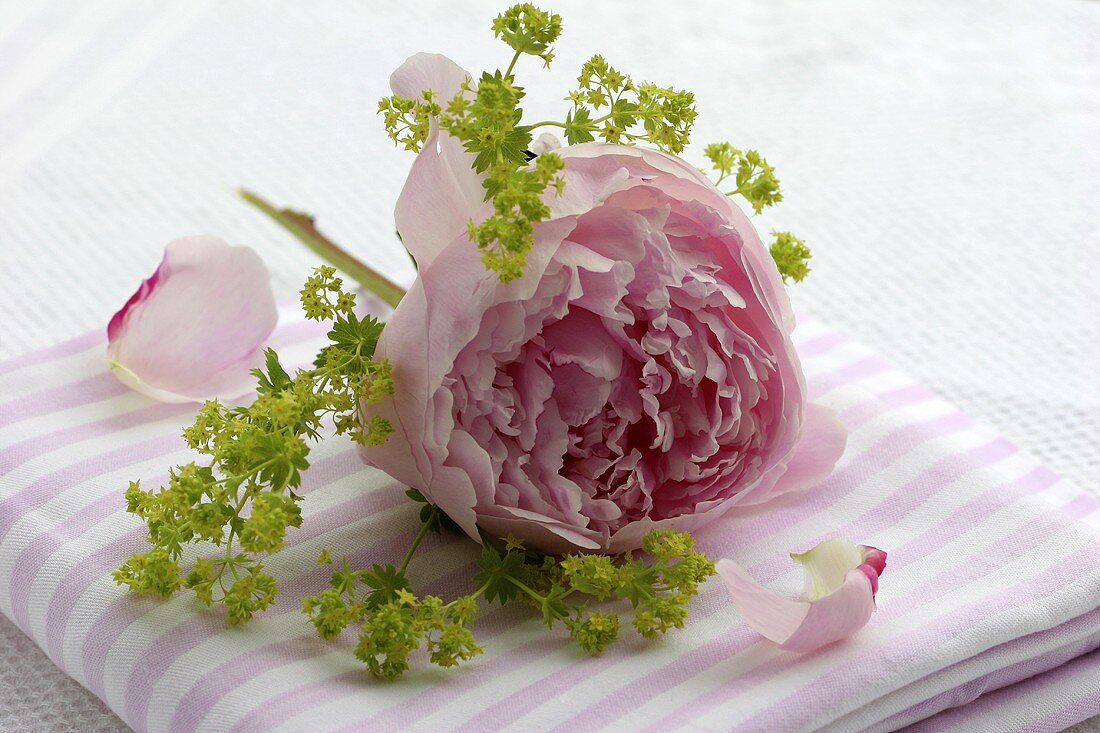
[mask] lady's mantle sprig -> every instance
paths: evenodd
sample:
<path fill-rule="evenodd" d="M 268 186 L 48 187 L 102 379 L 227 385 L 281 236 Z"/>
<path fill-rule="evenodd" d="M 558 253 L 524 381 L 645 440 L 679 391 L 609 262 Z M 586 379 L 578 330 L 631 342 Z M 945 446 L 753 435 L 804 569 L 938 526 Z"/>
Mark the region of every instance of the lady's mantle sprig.
<path fill-rule="evenodd" d="M 774 168 L 755 150 L 743 151 L 726 142 L 708 144 L 703 153 L 711 162 L 714 169 L 719 175 L 716 185 L 721 186 L 724 181 L 732 176 L 736 187 L 724 193 L 729 196 L 740 195 L 750 204 L 755 214 L 760 214 L 763 209 L 779 203 L 783 198 L 779 182 L 774 173 Z M 769 250 L 785 283 L 788 279 L 801 282 L 810 271 L 807 262 L 811 257 L 810 251 L 803 241 L 788 232 L 773 232 L 774 240 Z"/>
<path fill-rule="evenodd" d="M 321 350 L 314 367 L 290 377 L 273 350 L 267 349 L 265 368 L 255 370 L 258 396 L 250 406 L 234 407 L 209 400 L 182 434 L 188 446 L 209 459 L 205 466 L 190 462 L 171 471 L 166 487 L 147 491 L 134 481 L 126 492 L 127 510 L 146 521 L 152 550 L 132 556 L 115 574 L 115 580 L 135 590 L 167 597 L 186 585 L 207 605 L 217 602 L 225 605 L 230 622 L 243 621 L 270 605 L 276 594 L 276 580 L 264 572 L 259 557 L 281 549 L 287 529 L 302 524 L 298 493 L 302 472 L 308 468 L 309 441 L 319 439 L 325 420 L 332 420 L 336 433 L 349 435 L 356 442 L 374 445 L 384 442 L 392 427 L 382 418 L 360 421 L 360 403 L 373 403 L 394 391 L 388 363 L 371 359 L 383 325 L 372 318 L 359 318 L 354 314 L 355 295 L 344 290 L 332 267 L 320 267 L 301 290 L 301 302 L 308 318 L 333 322 L 328 345 Z M 205 543 L 226 548 L 224 554 L 215 558 L 200 557 L 185 578 L 179 564 L 185 546 Z"/>
<path fill-rule="evenodd" d="M 541 127 L 560 127 L 569 145 L 600 140 L 614 144 L 647 143 L 675 155 L 685 151 L 697 113 L 693 93 L 634 80 L 608 64 L 602 55 L 594 55 L 581 67 L 577 88 L 565 97 L 572 105 L 564 119 L 522 124 L 525 90 L 517 85 L 513 71 L 521 55 L 539 56 L 548 67 L 554 56 L 552 46 L 562 31 L 561 17 L 525 3 L 513 6 L 493 20 L 493 33 L 515 51 L 505 71 L 484 72 L 476 82 L 469 77 L 454 97 L 442 101 L 434 91 L 426 89 L 418 100 L 394 95 L 380 100 L 378 108 L 390 138 L 410 151 L 418 152 L 431 133 L 433 122 L 463 142 L 465 149 L 475 155 L 474 170 L 485 175 L 483 186 L 494 211 L 480 224 L 470 220 L 468 236 L 480 249 L 485 266 L 506 282 L 522 276 L 527 255 L 534 244 L 534 225 L 550 215 L 542 195 L 549 186 L 562 190 L 562 160 L 554 152 L 545 152 L 529 165 L 533 131 Z M 732 176 L 737 186 L 726 194 L 743 196 L 757 214 L 783 199 L 774 170 L 756 150 L 742 151 L 725 142 L 708 145 L 704 152 L 720 176 L 717 184 Z M 791 234 L 772 247 L 783 277 L 799 281 L 808 273 L 809 250 L 804 246 L 791 249 Z"/>
<path fill-rule="evenodd" d="M 564 121 L 551 120 L 522 125 L 524 89 L 516 84 L 515 67 L 522 55 L 537 56 L 548 66 L 554 57 L 552 45 L 561 33 L 561 17 L 525 3 L 510 8 L 493 20 L 493 33 L 515 51 L 507 69 L 484 73 L 476 80 L 468 79 L 450 100 L 441 100 L 429 89 L 418 100 L 394 96 L 380 100 L 379 109 L 391 139 L 409 149 L 417 152 L 431 133 L 432 120 L 438 118 L 440 127 L 463 142 L 465 149 L 474 155 L 474 170 L 485 175 L 486 200 L 492 200 L 492 213 L 482 222 L 469 221 L 469 236 L 482 253 L 484 265 L 506 282 L 522 276 L 527 255 L 534 244 L 534 225 L 548 217 L 551 211 L 543 200 L 543 192 L 552 187 L 560 191 L 564 181 L 557 175 L 564 165 L 558 155 L 546 151 L 528 166 L 533 131 L 540 127 L 562 127 L 569 143 L 593 140 L 598 136 L 608 142 L 646 142 L 674 153 L 683 150 L 696 114 L 692 94 L 646 83 L 636 84 L 607 65 L 603 58 L 596 55 L 585 64 L 579 77 L 580 88 L 566 98 L 574 103 Z"/>
<path fill-rule="evenodd" d="M 537 609 L 548 628 L 563 625 L 577 644 L 588 653 L 600 653 L 618 638 L 620 617 L 614 610 L 588 610 L 589 603 L 628 602 L 633 609 L 631 624 L 643 638 L 654 639 L 674 628 L 683 628 L 687 615 L 687 604 L 701 582 L 715 573 L 713 562 L 695 550 L 690 534 L 653 530 L 644 538 L 643 556 L 578 554 L 555 557 L 527 551 L 511 537 L 499 548 L 487 537 L 473 580 L 474 592 L 446 602 L 434 595 L 416 596 L 405 573 L 411 558 L 428 531 L 441 531 L 447 519 L 434 505 L 424 503 L 421 528 L 400 566 L 375 565 L 368 570 L 353 570 L 345 559 L 337 566 L 326 551 L 318 562 L 335 565 L 328 590 L 303 600 L 303 608 L 322 638 L 335 638 L 351 625 L 359 627 L 355 654 L 373 676 L 392 679 L 408 670 L 410 655 L 422 648 L 431 664 L 452 667 L 483 652 L 470 628 L 477 613 L 479 598 L 491 603 L 523 602 Z M 408 492 L 414 500 L 425 501 L 418 491 Z"/>

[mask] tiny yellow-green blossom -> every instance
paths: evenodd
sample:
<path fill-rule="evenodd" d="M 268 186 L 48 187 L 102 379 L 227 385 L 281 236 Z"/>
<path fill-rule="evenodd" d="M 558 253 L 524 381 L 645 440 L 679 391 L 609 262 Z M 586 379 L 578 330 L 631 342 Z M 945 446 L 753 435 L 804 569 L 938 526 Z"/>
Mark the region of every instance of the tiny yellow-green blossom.
<path fill-rule="evenodd" d="M 425 90 L 420 99 L 412 99 L 394 95 L 381 99 L 378 105 L 378 113 L 382 115 L 387 133 L 394 142 L 413 152 L 419 152 L 430 133 L 432 120 L 440 115 L 442 109 L 433 90 Z"/>
<path fill-rule="evenodd" d="M 567 141 L 571 144 L 593 141 L 597 135 L 606 142 L 614 144 L 630 144 L 645 142 L 673 153 L 682 152 L 689 140 L 691 128 L 697 116 L 692 93 L 648 83 L 637 83 L 608 64 L 602 55 L 595 55 L 584 64 L 578 78 L 579 88 L 566 97 L 574 106 L 567 114 L 563 127 Z"/>
<path fill-rule="evenodd" d="M 583 650 L 592 654 L 598 654 L 602 652 L 617 639 L 619 628 L 619 618 L 617 614 L 594 611 L 582 620 L 569 623 L 571 636 Z"/>
<path fill-rule="evenodd" d="M 541 57 L 547 66 L 552 62 L 553 52 L 551 46 L 558 38 L 562 29 L 562 21 L 559 15 L 541 10 L 528 2 L 512 6 L 494 19 L 492 25 L 493 34 L 502 40 L 519 54 L 527 54 Z"/>
<path fill-rule="evenodd" d="M 801 282 L 811 270 L 807 264 L 812 255 L 805 242 L 789 232 L 773 232 L 774 240 L 770 247 L 770 252 L 784 281 L 791 280 L 795 282 Z"/>
<path fill-rule="evenodd" d="M 711 161 L 713 168 L 719 173 L 718 186 L 732 174 L 737 187 L 725 193 L 729 195 L 739 194 L 747 200 L 757 215 L 765 208 L 783 200 L 779 182 L 774 173 L 774 168 L 755 150 L 741 151 L 727 142 L 709 144 L 704 151 L 704 155 Z"/>
<path fill-rule="evenodd" d="M 547 152 L 537 156 L 534 165 L 529 164 L 533 128 L 544 126 L 561 127 L 569 144 L 601 139 L 614 144 L 647 143 L 675 154 L 684 151 L 697 114 L 692 93 L 648 83 L 636 83 L 596 54 L 585 63 L 578 78 L 579 88 L 567 95 L 573 106 L 563 121 L 549 120 L 533 124 L 523 123 L 524 88 L 518 84 L 513 70 L 522 55 L 534 55 L 549 64 L 554 55 L 552 47 L 562 30 L 561 17 L 524 2 L 511 7 L 493 20 L 492 32 L 515 51 L 507 67 L 467 79 L 452 98 L 440 101 L 429 91 L 416 100 L 392 95 L 378 103 L 387 133 L 397 144 L 419 152 L 437 118 L 439 127 L 462 142 L 465 150 L 474 155 L 473 168 L 484 175 L 485 198 L 493 203 L 492 215 L 480 223 L 469 222 L 468 235 L 482 254 L 483 265 L 506 283 L 522 276 L 528 254 L 534 245 L 536 225 L 550 214 L 542 194 L 551 188 L 560 196 L 565 184 L 560 156 Z M 309 312 L 322 312 L 325 303 L 310 299 Z"/>

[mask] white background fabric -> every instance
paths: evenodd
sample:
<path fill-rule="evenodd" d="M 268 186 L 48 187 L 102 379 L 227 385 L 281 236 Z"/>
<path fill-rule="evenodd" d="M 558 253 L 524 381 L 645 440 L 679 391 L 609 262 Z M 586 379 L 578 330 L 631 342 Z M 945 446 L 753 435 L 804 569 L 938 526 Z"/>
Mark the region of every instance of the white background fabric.
<path fill-rule="evenodd" d="M 551 71 L 526 61 L 519 73 L 531 93 L 531 119 L 561 115 L 578 66 L 594 50 L 636 77 L 691 88 L 699 99 L 700 118 L 688 158 L 702 164 L 701 145 L 720 138 L 761 150 L 776 167 L 787 197 L 759 226 L 794 230 L 815 249 L 814 274 L 794 291 L 797 303 L 857 337 L 978 418 L 983 419 L 1085 488 L 1100 492 L 1100 391 L 1094 381 L 1100 361 L 1100 286 L 1094 273 L 1100 262 L 1100 49 L 1100 4 L 1084 2 L 928 2 L 908 5 L 868 2 L 556 2 L 567 27 Z M 442 51 L 472 70 L 507 63 L 506 49 L 487 32 L 489 19 L 504 3 L 329 3 L 102 0 L 46 3 L 0 0 L 0 359 L 101 326 L 156 264 L 165 241 L 201 231 L 255 246 L 270 266 L 279 298 L 292 298 L 313 258 L 233 196 L 234 187 L 247 184 L 275 201 L 313 210 L 333 237 L 377 265 L 408 275 L 408 264 L 392 233 L 392 206 L 411 157 L 392 148 L 373 112 L 391 70 L 414 50 Z M 5 621 L 0 627 L 0 727 L 111 730 L 118 724 Z"/>

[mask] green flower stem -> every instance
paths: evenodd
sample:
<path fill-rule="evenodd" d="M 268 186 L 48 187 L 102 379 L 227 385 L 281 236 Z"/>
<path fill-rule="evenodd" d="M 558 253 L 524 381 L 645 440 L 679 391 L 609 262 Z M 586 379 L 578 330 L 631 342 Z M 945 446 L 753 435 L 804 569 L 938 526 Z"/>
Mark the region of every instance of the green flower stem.
<path fill-rule="evenodd" d="M 521 55 L 522 55 L 522 51 L 517 50 L 503 75 L 507 77 L 511 75 L 513 70 Z"/>
<path fill-rule="evenodd" d="M 430 525 L 428 522 L 424 522 L 401 563 L 399 567 L 399 572 L 404 574 L 415 552 L 429 531 Z"/>
<path fill-rule="evenodd" d="M 394 308 L 405 294 L 405 290 L 336 244 L 317 229 L 313 217 L 307 214 L 287 208 L 279 209 L 248 189 L 240 189 L 239 194 L 244 200 L 268 216 L 292 234 L 317 255 L 352 277 L 364 288 Z"/>

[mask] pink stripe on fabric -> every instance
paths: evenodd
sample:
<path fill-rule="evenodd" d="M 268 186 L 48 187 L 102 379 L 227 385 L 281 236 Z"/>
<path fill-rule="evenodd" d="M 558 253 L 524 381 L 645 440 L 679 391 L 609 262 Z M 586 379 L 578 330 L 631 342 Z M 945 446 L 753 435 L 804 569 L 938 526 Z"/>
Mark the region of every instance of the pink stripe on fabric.
<path fill-rule="evenodd" d="M 871 526 L 888 527 L 918 506 L 930 493 L 920 491 L 921 487 L 944 487 L 957 475 L 962 475 L 1003 457 L 1014 449 L 1005 442 L 996 440 L 966 454 L 946 457 L 891 494 L 846 527 L 805 541 L 805 546 L 811 546 L 832 536 L 853 537 L 871 535 L 870 527 L 859 524 L 876 520 Z M 721 636 L 683 655 L 673 662 L 631 682 L 629 689 L 611 693 L 598 704 L 581 710 L 557 729 L 565 730 L 578 725 L 598 727 L 609 724 L 629 710 L 637 698 L 655 695 L 722 660 L 729 654 L 729 636 Z M 461 730 L 473 732 L 478 726 L 503 727 L 611 665 L 615 661 L 609 658 L 581 669 L 567 669 L 537 681 L 499 702 L 465 725 Z M 769 523 L 760 522 L 728 533 L 727 544 L 712 547 L 706 534 L 700 543 L 712 557 L 735 556 L 740 547 L 756 544 L 779 528 L 791 526 L 828 507 L 811 507 L 808 501 L 780 508 Z M 878 471 L 865 469 L 855 484 L 844 473 L 856 473 L 854 463 L 837 472 L 814 491 L 829 490 L 828 505 L 863 483 Z M 790 569 L 787 557 L 775 557 L 749 569 L 756 578 L 771 580 Z M 898 453 L 899 442 L 891 435 L 877 443 L 864 454 L 862 463 L 872 466 L 890 452 Z M 889 464 L 927 440 L 939 436 L 939 431 L 921 431 L 923 438 L 889 459 Z M 732 632 L 741 637 L 738 649 L 746 648 L 759 637 L 743 627 Z M 694 619 L 708 618 L 727 609 L 725 604 L 717 603 L 709 612 L 695 611 Z M 725 593 L 724 589 L 713 586 L 699 598 L 720 598 Z M 969 422 L 958 413 L 947 415 L 964 426 Z"/>
<path fill-rule="evenodd" d="M 882 358 L 875 355 L 868 355 L 838 369 L 829 370 L 828 382 L 838 384 L 844 384 L 856 381 L 868 375 L 892 370 L 892 366 Z"/>
<path fill-rule="evenodd" d="M 945 674 L 961 666 L 987 660 L 996 662 L 999 658 L 1029 651 L 1036 646 L 1049 644 L 1065 637 L 1079 637 L 1083 633 L 1095 632 L 1089 637 L 1046 653 L 1014 663 L 965 682 L 926 699 L 886 718 L 875 725 L 875 729 L 892 730 L 930 717 L 948 709 L 968 704 L 982 696 L 1025 679 L 1036 676 L 1100 647 L 1100 638 L 1096 638 L 1100 628 L 1100 608 L 1052 628 L 1019 637 L 942 670 Z"/>
<path fill-rule="evenodd" d="M 208 671 L 180 697 L 168 726 L 169 733 L 195 731 L 213 707 L 232 690 L 249 682 L 259 675 L 284 665 L 313 658 L 328 653 L 330 648 L 318 644 L 318 637 L 312 633 L 266 645 L 239 655 Z M 277 704 L 287 704 L 289 699 L 296 695 L 307 694 L 313 687 L 305 685 L 277 698 Z M 356 670 L 326 681 L 337 685 L 343 676 L 350 682 L 361 682 L 363 678 L 362 670 Z"/>
<path fill-rule="evenodd" d="M 787 526 L 826 509 L 836 500 L 847 494 L 851 489 L 927 440 L 970 425 L 969 419 L 957 412 L 925 423 L 909 423 L 877 442 L 859 458 L 834 474 L 815 489 L 821 505 L 812 507 L 806 500 L 780 506 L 778 501 L 773 509 L 775 521 L 769 522 L 767 530 L 763 522 L 741 523 L 735 532 L 728 532 L 724 539 L 735 544 L 720 545 L 713 542 L 716 530 L 715 525 L 701 529 L 697 537 L 700 547 L 713 556 L 730 553 L 733 547 L 755 543 L 771 534 L 775 527 Z M 580 681 L 602 670 L 612 663 L 610 655 L 601 659 L 590 660 L 582 669 L 567 669 L 536 681 L 485 711 L 479 718 L 491 715 L 490 710 L 499 713 L 502 719 L 485 720 L 485 725 L 501 726 L 539 705 Z M 449 691 L 434 694 L 433 701 L 437 706 L 402 707 L 393 711 L 400 718 L 393 723 L 397 728 L 406 727 L 426 716 L 453 697 Z M 499 656 L 489 679 L 508 672 L 515 665 L 531 662 L 530 648 L 526 645 Z M 707 599 L 716 599 L 725 591 L 715 588 L 700 595 L 699 605 L 703 606 Z M 718 608 L 708 614 L 700 610 L 694 612 L 693 619 L 707 618 Z M 467 730 L 477 728 L 477 718 L 466 725 Z M 855 427 L 844 415 L 841 419 L 851 427 Z"/>
<path fill-rule="evenodd" d="M 105 332 L 97 329 L 44 349 L 23 354 L 0 362 L 0 376 L 29 367 L 64 358 L 95 347 L 101 344 L 105 349 L 106 341 Z"/>
<path fill-rule="evenodd" d="M 280 696 L 273 706 L 262 706 L 252 710 L 230 728 L 230 733 L 256 733 L 273 729 L 290 715 L 315 706 L 317 694 L 334 688 L 349 689 L 360 692 L 364 683 L 364 672 L 357 670 L 340 674 L 330 678 L 300 686 Z M 369 731 L 375 733 L 393 730 L 382 724 L 377 724 L 372 717 L 369 728 L 357 727 L 357 731 Z"/>
<path fill-rule="evenodd" d="M 1055 669 L 985 695 L 968 705 L 951 709 L 905 729 L 912 733 L 945 733 L 955 731 L 966 733 L 973 730 L 978 722 L 1001 720 L 1009 724 L 1018 722 L 1005 719 L 1006 709 L 1032 700 L 1042 705 L 1069 686 L 1090 685 L 1094 690 L 1079 696 L 1067 705 L 1062 705 L 1058 711 L 1029 724 L 1013 728 L 1020 733 L 1056 733 L 1100 713 L 1100 652 L 1093 651 Z"/>
<path fill-rule="evenodd" d="M 124 505 L 124 490 L 120 489 L 106 494 L 65 520 L 61 525 L 47 530 L 34 537 L 22 550 L 14 563 L 9 584 L 9 594 L 12 607 L 12 620 L 30 636 L 31 632 L 29 621 L 29 608 L 31 589 L 40 569 L 53 554 L 67 543 L 78 538 L 105 519 L 120 512 Z M 167 481 L 168 476 L 164 475 L 156 483 Z"/>
<path fill-rule="evenodd" d="M 171 453 L 183 448 L 177 432 L 151 438 L 87 458 L 69 466 L 62 467 L 43 476 L 15 493 L 0 498 L 0 540 L 4 539 L 13 526 L 24 513 L 38 509 L 59 493 L 59 487 L 69 487 L 107 473 L 118 470 L 119 466 L 129 465 L 135 460 L 146 460 Z"/>
<path fill-rule="evenodd" d="M 0 426 L 6 427 L 31 418 L 119 396 L 129 391 L 111 372 L 105 371 L 74 383 L 27 394 L 0 405 Z"/>
<path fill-rule="evenodd" d="M 845 344 L 850 343 L 849 339 L 840 333 L 834 332 L 830 332 L 821 335 L 803 340 L 795 339 L 797 352 L 804 362 L 806 356 L 816 356 L 822 353 L 830 351 L 838 346 Z"/>
<path fill-rule="evenodd" d="M 842 377 L 836 372 L 829 372 L 814 377 L 808 386 L 807 397 L 808 402 L 814 402 L 820 399 L 824 395 L 840 387 L 855 384 L 860 380 L 881 374 L 890 370 L 889 366 L 884 363 L 877 362 L 864 363 L 862 362 L 858 364 L 860 370 L 857 376 L 850 376 Z"/>
<path fill-rule="evenodd" d="M 1066 505 L 1062 507 L 1062 511 L 1076 518 L 1083 518 L 1088 516 L 1095 512 L 1100 511 L 1100 497 L 1082 493 Z"/>
<path fill-rule="evenodd" d="M 1093 652 L 1035 679 L 1025 681 L 1004 691 L 1002 700 L 989 701 L 998 705 L 1009 704 L 1017 705 L 1022 701 L 1038 699 L 1038 695 L 1049 696 L 1054 688 L 1058 688 L 1073 679 L 1077 685 L 1082 681 L 1089 681 L 1092 691 L 1076 699 L 1068 705 L 1062 705 L 1057 712 L 1022 728 L 1020 733 L 1057 733 L 1085 720 L 1100 715 L 1100 652 Z M 973 721 L 977 715 L 989 715 L 986 710 L 969 710 L 964 713 Z M 1064 688 L 1057 691 L 1065 695 Z"/>
<path fill-rule="evenodd" d="M 65 446 L 107 435 L 114 431 L 145 425 L 159 420 L 183 416 L 195 412 L 196 404 L 173 404 L 155 403 L 133 411 L 116 415 L 89 423 L 79 424 L 57 430 L 44 435 L 31 437 L 0 450 L 0 476 L 29 461 Z"/>

